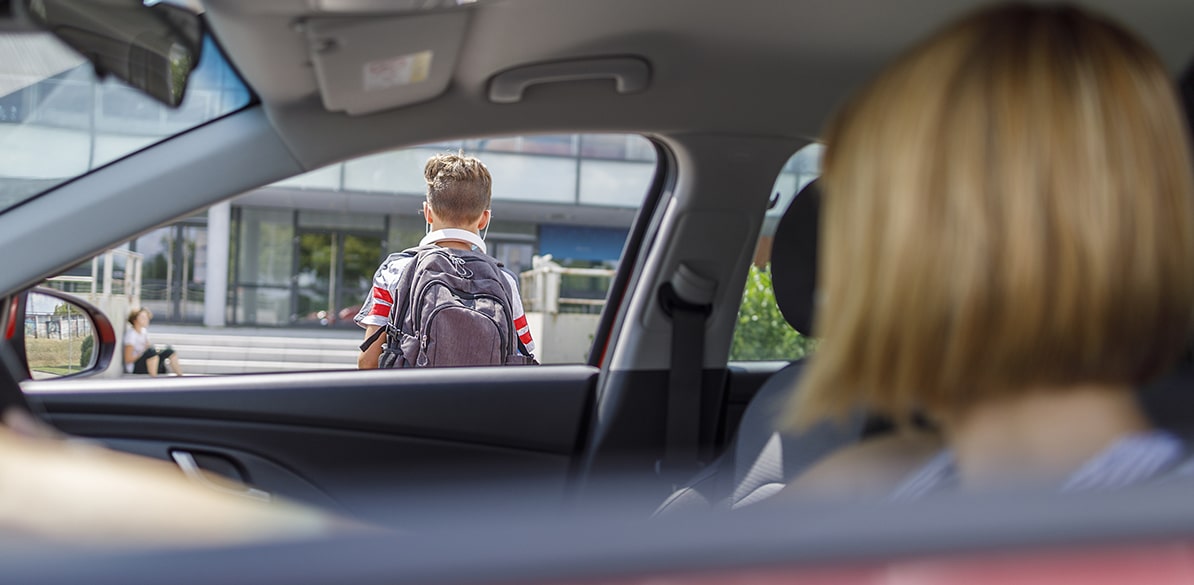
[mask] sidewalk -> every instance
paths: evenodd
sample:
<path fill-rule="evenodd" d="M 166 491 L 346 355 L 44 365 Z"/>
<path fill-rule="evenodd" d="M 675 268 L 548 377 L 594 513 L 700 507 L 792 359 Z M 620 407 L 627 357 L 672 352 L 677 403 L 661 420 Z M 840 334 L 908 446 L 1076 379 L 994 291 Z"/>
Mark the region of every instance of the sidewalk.
<path fill-rule="evenodd" d="M 150 338 L 155 345 L 170 345 L 178 354 L 183 371 L 188 374 L 221 374 L 262 372 L 355 369 L 359 346 L 363 339 L 362 329 L 292 328 L 209 328 L 202 326 L 155 324 L 150 326 Z"/>

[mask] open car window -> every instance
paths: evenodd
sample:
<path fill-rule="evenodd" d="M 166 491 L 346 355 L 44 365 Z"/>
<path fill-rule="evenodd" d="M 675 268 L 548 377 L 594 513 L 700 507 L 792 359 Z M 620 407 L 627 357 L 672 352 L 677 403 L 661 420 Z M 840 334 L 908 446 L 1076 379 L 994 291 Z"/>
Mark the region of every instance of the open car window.
<path fill-rule="evenodd" d="M 780 219 L 802 189 L 819 176 L 822 144 L 811 143 L 794 154 L 783 167 L 772 191 L 774 203 L 766 213 L 753 261 L 748 274 L 739 311 L 729 359 L 733 361 L 762 361 L 799 359 L 815 349 L 816 342 L 808 331 L 797 331 L 785 320 L 776 303 L 771 276 L 772 242 Z"/>
<path fill-rule="evenodd" d="M 657 170 L 654 144 L 641 136 L 618 134 L 501 137 L 436 143 L 385 152 L 339 163 L 245 193 L 224 204 L 147 233 L 47 281 L 48 286 L 81 295 L 108 313 L 122 337 L 129 309 L 143 306 L 152 312 L 151 341 L 175 348 L 185 374 L 223 374 L 355 368 L 364 329 L 354 322 L 374 284 L 375 272 L 389 255 L 417 245 L 428 230 L 421 213 L 426 194 L 423 166 L 432 154 L 461 152 L 480 159 L 492 174 L 492 220 L 485 236 L 488 252 L 518 277 L 521 299 L 534 344 L 534 356 L 543 364 L 585 364 L 628 233 Z"/>
<path fill-rule="evenodd" d="M 91 64 L 48 33 L 0 33 L 0 213 L 59 185 L 151 145 L 248 106 L 251 94 L 210 38 L 204 38 L 201 62 L 191 77 L 185 99 L 178 109 L 169 108 L 113 78 L 98 79 Z"/>

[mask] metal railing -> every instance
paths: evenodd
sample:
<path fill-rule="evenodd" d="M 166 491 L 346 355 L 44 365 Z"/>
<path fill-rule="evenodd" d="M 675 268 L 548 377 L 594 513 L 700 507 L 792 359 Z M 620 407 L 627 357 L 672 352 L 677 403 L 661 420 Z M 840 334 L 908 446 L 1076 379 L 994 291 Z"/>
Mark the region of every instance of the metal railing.
<path fill-rule="evenodd" d="M 141 307 L 142 263 L 144 258 L 140 253 L 119 249 L 112 249 L 92 258 L 90 275 L 61 275 L 47 279 L 47 285 L 75 295 L 102 309 L 110 306 L 111 299 L 115 296 L 127 298 L 129 307 Z M 118 261 L 124 266 L 118 278 Z"/>
<path fill-rule="evenodd" d="M 605 303 L 605 295 L 616 271 L 609 269 L 585 268 L 565 268 L 552 261 L 551 255 L 533 257 L 531 270 L 522 272 L 520 276 L 520 284 L 525 311 L 552 314 L 575 312 L 588 313 L 600 312 Z M 605 284 L 592 292 L 600 292 L 601 298 L 569 297 L 561 295 L 565 277 L 586 277 L 603 279 Z"/>

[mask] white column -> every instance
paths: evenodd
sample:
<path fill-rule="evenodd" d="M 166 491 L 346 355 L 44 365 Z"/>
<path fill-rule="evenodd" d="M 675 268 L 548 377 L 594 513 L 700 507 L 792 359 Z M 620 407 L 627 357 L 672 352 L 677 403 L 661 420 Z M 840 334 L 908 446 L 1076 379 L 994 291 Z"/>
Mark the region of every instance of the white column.
<path fill-rule="evenodd" d="M 211 207 L 208 212 L 206 274 L 204 302 L 204 325 L 210 327 L 221 327 L 225 325 L 227 290 L 228 292 L 228 275 L 231 234 L 230 228 L 231 204 L 227 201 Z"/>

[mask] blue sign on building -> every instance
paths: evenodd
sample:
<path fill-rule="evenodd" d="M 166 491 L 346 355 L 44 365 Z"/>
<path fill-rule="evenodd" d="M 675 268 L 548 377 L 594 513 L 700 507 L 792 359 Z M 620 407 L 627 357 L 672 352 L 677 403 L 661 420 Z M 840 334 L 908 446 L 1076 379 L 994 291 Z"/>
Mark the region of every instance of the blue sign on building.
<path fill-rule="evenodd" d="M 551 254 L 557 262 L 573 260 L 575 261 L 614 262 L 619 259 L 628 234 L 626 229 L 585 226 L 541 225 L 539 235 L 539 255 Z"/>

